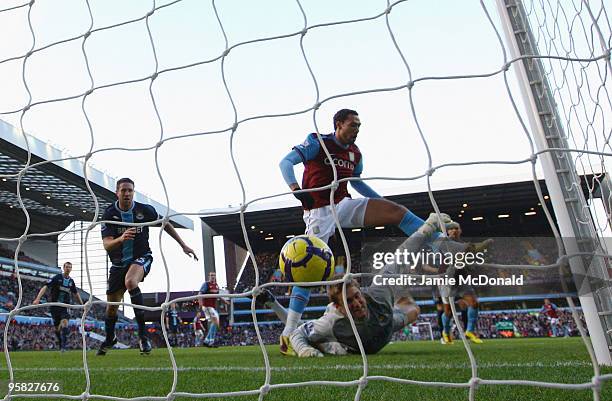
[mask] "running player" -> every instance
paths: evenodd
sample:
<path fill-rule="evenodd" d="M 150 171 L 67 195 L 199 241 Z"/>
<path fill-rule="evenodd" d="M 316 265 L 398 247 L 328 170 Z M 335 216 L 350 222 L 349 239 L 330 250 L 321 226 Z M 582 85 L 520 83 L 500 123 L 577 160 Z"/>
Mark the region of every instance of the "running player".
<path fill-rule="evenodd" d="M 134 224 L 151 222 L 161 218 L 153 206 L 133 201 L 134 193 L 134 182 L 128 178 L 123 178 L 116 182 L 116 195 L 118 200 L 108 207 L 102 217 L 102 233 L 103 245 L 112 264 L 108 277 L 107 300 L 111 302 L 121 302 L 126 289 L 129 293 L 133 305 L 143 305 L 143 297 L 138 285 L 149 273 L 153 259 L 151 250 L 149 246 L 149 228 L 145 225 L 134 227 L 110 223 L 114 221 Z M 105 324 L 106 337 L 96 355 L 104 355 L 117 341 L 115 334 L 115 326 L 117 319 L 117 305 L 107 305 Z M 149 354 L 152 348 L 151 343 L 146 335 L 144 313 L 142 309 L 134 308 L 135 317 L 138 325 L 139 339 L 139 346 L 141 354 Z M 184 253 L 198 260 L 193 250 L 185 244 L 171 224 L 167 223 L 164 229 L 181 247 Z"/>
<path fill-rule="evenodd" d="M 65 262 L 63 266 L 63 272 L 52 277 L 39 291 L 32 304 L 37 306 L 48 287 L 51 291 L 50 302 L 58 302 L 67 304 L 71 304 L 72 299 L 71 294 L 75 295 L 82 306 L 83 302 L 77 289 L 74 281 L 70 276 L 72 268 L 71 262 Z M 59 306 L 51 306 L 50 310 L 52 317 L 56 335 L 58 342 L 58 349 L 64 352 L 67 348 L 67 343 L 69 331 L 68 326 L 68 321 L 70 317 L 67 307 Z"/>
<path fill-rule="evenodd" d="M 559 334 L 559 320 L 558 307 L 547 298 L 546 298 L 542 307 L 540 310 L 540 313 L 546 316 L 550 325 L 551 331 L 551 335 L 556 338 Z"/>
<path fill-rule="evenodd" d="M 206 337 L 203 342 L 203 345 L 207 347 L 216 347 L 215 342 L 216 334 L 220 325 L 219 319 L 219 315 L 217 311 L 217 301 L 218 297 L 211 298 L 198 298 L 200 306 L 208 323 L 208 332 Z M 199 295 L 206 294 L 219 294 L 219 289 L 218 284 L 216 281 L 216 272 L 210 272 L 208 281 L 203 283 L 199 291 Z M 229 302 L 223 298 L 218 298 L 228 305 Z"/>

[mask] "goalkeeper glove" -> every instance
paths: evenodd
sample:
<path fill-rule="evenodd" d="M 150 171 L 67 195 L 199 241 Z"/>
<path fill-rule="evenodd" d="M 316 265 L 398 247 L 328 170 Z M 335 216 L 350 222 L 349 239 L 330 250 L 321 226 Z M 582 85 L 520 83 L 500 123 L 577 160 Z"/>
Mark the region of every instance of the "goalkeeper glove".
<path fill-rule="evenodd" d="M 302 358 L 317 357 L 324 357 L 324 354 L 318 350 L 312 347 L 308 346 L 307 347 L 303 347 L 298 354 L 298 356 Z"/>
<path fill-rule="evenodd" d="M 319 348 L 322 352 L 326 354 L 337 355 L 346 355 L 347 353 L 345 346 L 338 342 L 328 342 L 324 343 L 318 345 Z"/>

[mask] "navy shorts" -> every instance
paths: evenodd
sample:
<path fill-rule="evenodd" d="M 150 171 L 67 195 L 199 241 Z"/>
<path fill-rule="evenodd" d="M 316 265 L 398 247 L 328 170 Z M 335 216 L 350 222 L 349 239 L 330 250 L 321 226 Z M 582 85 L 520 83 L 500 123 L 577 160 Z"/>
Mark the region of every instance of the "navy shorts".
<path fill-rule="evenodd" d="M 147 254 L 130 262 L 127 266 L 111 266 L 108 279 L 107 295 L 114 293 L 120 290 L 126 290 L 125 283 L 125 278 L 130 266 L 134 264 L 138 265 L 142 267 L 144 271 L 143 281 L 150 271 L 153 259 L 152 254 Z"/>
<path fill-rule="evenodd" d="M 59 326 L 60 322 L 65 319 L 68 320 L 70 319 L 70 316 L 68 312 L 68 308 L 59 306 L 51 306 L 50 309 L 51 314 L 53 321 L 53 323 L 55 327 Z"/>

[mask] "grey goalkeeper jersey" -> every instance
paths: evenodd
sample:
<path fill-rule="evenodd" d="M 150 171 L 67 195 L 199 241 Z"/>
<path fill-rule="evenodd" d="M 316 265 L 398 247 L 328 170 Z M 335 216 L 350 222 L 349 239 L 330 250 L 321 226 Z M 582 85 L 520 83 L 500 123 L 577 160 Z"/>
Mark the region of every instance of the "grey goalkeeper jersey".
<path fill-rule="evenodd" d="M 360 352 L 348 318 L 341 314 L 331 302 L 321 318 L 305 323 L 298 327 L 291 336 L 291 343 L 298 355 L 303 347 L 314 347 L 328 354 L 329 344 L 339 343 L 350 352 Z M 368 318 L 362 321 L 354 320 L 366 353 L 375 353 L 388 344 L 394 331 L 393 294 L 388 287 L 370 287 L 364 294 L 367 303 L 368 313 Z M 338 346 L 334 346 L 334 350 L 338 351 Z"/>

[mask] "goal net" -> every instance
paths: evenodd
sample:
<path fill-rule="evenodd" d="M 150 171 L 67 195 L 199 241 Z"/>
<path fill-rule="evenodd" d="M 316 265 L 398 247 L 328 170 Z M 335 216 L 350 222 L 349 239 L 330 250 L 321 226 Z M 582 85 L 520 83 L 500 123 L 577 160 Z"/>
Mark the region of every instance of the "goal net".
<path fill-rule="evenodd" d="M 479 386 L 512 385 L 574 390 L 591 389 L 595 400 L 599 400 L 602 384 L 612 376 L 600 373 L 600 365 L 610 364 L 612 313 L 608 252 L 612 202 L 609 168 L 612 104 L 610 96 L 612 29 L 605 1 L 530 1 L 508 0 L 435 4 L 423 1 L 252 2 L 142 1 L 13 1 L 0 4 L 0 36 L 4 37 L 0 50 L 0 117 L 25 132 L 70 146 L 71 156 L 41 163 L 56 163 L 79 158 L 87 166 L 92 163 L 142 182 L 154 182 L 151 194 L 165 200 L 162 223 L 168 223 L 170 207 L 186 216 L 201 216 L 202 202 L 216 213 L 241 213 L 243 237 L 250 255 L 254 255 L 243 214 L 261 202 L 288 196 L 272 155 L 284 155 L 291 144 L 300 143 L 307 132 L 327 133 L 334 110 L 349 106 L 363 114 L 364 128 L 359 144 L 367 153 L 367 168 L 362 179 L 375 180 L 384 194 L 419 189 L 428 191 L 433 211 L 440 212 L 434 190 L 533 177 L 542 210 L 558 242 L 558 259 L 551 265 L 568 265 L 582 280 L 578 291 L 590 334 L 574 310 L 573 316 L 593 362 L 593 380 L 581 384 L 480 378 L 476 359 L 457 318 L 454 302 L 449 302 L 472 370 L 468 381 L 457 383 L 420 381 L 392 376 L 373 376 L 351 316 L 362 357 L 361 377 L 349 383 L 334 380 L 272 384 L 270 360 L 257 324 L 253 326 L 262 351 L 265 378 L 260 387 L 215 394 L 177 392 L 179 373 L 165 327 L 163 333 L 172 365 L 172 388 L 164 399 L 258 395 L 260 399 L 280 388 L 318 385 L 354 387 L 357 401 L 371 381 L 469 389 L 469 400 L 475 400 Z M 82 234 L 86 244 L 95 242 L 101 214 L 94 192 L 90 190 L 96 216 L 88 223 L 65 230 Z M 0 177 L 16 183 L 19 208 L 29 216 L 21 184 L 35 166 L 30 161 L 19 170 Z M 87 350 L 82 351 L 86 385 L 82 393 L 53 396 L 84 399 L 110 397 L 92 393 Z M 37 307 L 23 304 L 21 286 L 18 301 L 6 315 L 5 345 L 13 317 Z M 256 259 L 252 259 L 256 286 L 245 293 L 223 295 L 227 298 L 257 295 L 267 285 L 261 282 Z M 97 263 L 85 251 L 83 287 L 93 293 L 90 273 Z M 15 255 L 31 237 L 27 217 L 20 237 L 0 239 L 17 244 Z M 340 283 L 369 274 L 354 272 L 350 257 Z M 170 276 L 160 233 L 156 241 L 166 277 Z M 94 301 L 92 296 L 85 306 L 63 305 L 83 312 L 83 322 Z M 11 382 L 15 378 L 7 346 L 4 351 Z M 544 176 L 551 198 L 543 196 L 538 179 Z M 170 308 L 169 296 L 157 311 L 163 315 Z M 346 239 L 340 230 L 346 256 L 351 254 Z M 199 298 L 194 296 L 171 301 L 182 302 Z M 23 396 L 9 392 L 7 399 Z M 16 256 L 17 281 L 21 282 Z"/>

